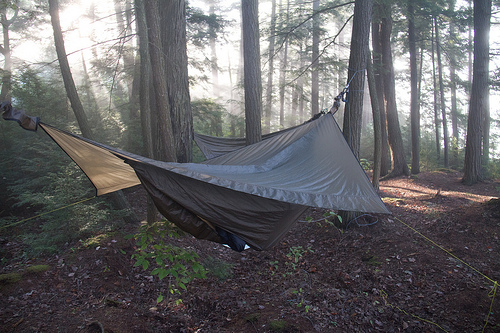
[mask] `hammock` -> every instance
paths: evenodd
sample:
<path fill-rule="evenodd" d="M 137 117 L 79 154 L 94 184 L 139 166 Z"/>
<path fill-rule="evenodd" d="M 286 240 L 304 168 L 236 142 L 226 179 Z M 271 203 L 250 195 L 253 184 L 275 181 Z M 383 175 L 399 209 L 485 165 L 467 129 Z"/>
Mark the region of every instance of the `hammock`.
<path fill-rule="evenodd" d="M 126 152 L 70 133 L 41 122 L 38 118 L 30 117 L 4 103 L 2 107 L 4 119 L 18 121 L 25 129 L 34 130 L 39 126 L 75 161 L 96 188 L 97 196 L 142 184 L 153 200 L 160 213 L 183 230 L 198 238 L 226 244 L 239 251 L 247 244 L 257 250 L 268 250 L 281 239 L 308 207 L 375 213 L 390 213 L 379 197 L 344 138 L 332 114 L 328 113 L 311 122 L 266 136 L 261 142 L 247 146 L 237 144 L 231 139 L 223 139 L 197 135 L 197 143 L 201 137 L 206 141 L 202 151 L 212 151 L 212 157 L 201 163 L 181 163 L 161 162 Z M 213 153 L 217 144 L 224 152 Z"/>

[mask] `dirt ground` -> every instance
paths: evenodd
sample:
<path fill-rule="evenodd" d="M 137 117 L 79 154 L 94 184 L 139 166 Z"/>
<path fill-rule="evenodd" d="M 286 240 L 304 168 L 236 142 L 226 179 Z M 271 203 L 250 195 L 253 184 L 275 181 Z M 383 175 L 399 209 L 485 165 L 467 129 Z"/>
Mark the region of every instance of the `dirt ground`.
<path fill-rule="evenodd" d="M 168 282 L 168 278 L 161 281 L 132 264 L 135 242 L 122 238 L 135 230 L 125 230 L 101 240 L 98 246 L 69 245 L 65 252 L 57 256 L 12 262 L 4 258 L 0 273 L 25 272 L 18 281 L 0 284 L 0 332 L 442 332 L 500 332 L 500 291 L 495 295 L 495 281 L 500 280 L 500 221 L 500 182 L 488 182 L 466 187 L 460 183 L 461 174 L 453 172 L 421 173 L 415 178 L 399 178 L 381 182 L 381 196 L 393 215 L 375 215 L 365 216 L 349 224 L 347 231 L 343 231 L 322 220 L 323 211 L 310 209 L 277 247 L 265 252 L 250 250 L 238 253 L 217 244 L 186 237 L 178 241 L 185 247 L 195 250 L 204 262 L 219 263 L 207 279 L 192 281 L 181 295 L 182 304 L 176 305 L 173 299 L 156 304 L 156 298 Z M 144 193 L 137 189 L 128 192 L 140 215 L 144 213 Z M 0 234 L 0 245 L 4 250 L 15 251 L 20 245 Z M 40 264 L 49 265 L 45 272 L 26 272 L 27 267 Z M 310 216 L 314 222 L 305 222 Z"/>

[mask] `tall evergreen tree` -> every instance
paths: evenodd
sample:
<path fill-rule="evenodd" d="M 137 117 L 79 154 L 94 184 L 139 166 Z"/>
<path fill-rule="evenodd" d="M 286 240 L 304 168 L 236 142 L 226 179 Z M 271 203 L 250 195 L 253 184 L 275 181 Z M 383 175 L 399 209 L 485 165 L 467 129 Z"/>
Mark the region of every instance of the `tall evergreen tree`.
<path fill-rule="evenodd" d="M 261 79 L 259 35 L 258 6 L 258 0 L 242 0 L 242 16 L 243 38 L 244 74 L 245 108 L 246 140 L 247 144 L 255 143 L 261 140 L 261 125 L 262 103 L 262 86 Z"/>
<path fill-rule="evenodd" d="M 12 59 L 11 48 L 10 31 L 10 27 L 15 21 L 19 11 L 17 1 L 11 2 L 13 1 L 2 1 L 0 4 L 0 22 L 2 26 L 3 34 L 3 45 L 0 45 L 0 52 L 4 57 L 4 64 L 2 80 L 2 85 L 0 93 L 0 101 L 11 101 L 11 95 Z M 14 12 L 10 18 L 7 17 L 7 10 L 12 7 L 15 8 Z"/>
<path fill-rule="evenodd" d="M 482 152 L 481 145 L 484 139 L 485 131 L 485 117 L 487 114 L 489 94 L 489 38 L 492 0 L 474 0 L 474 51 L 473 76 L 469 110 L 465 154 L 463 182 L 468 185 L 476 183 L 484 178 L 484 174 L 482 168 Z"/>
<path fill-rule="evenodd" d="M 380 39 L 382 58 L 382 65 L 384 94 L 387 120 L 388 139 L 392 150 L 393 168 L 388 176 L 395 177 L 402 175 L 409 175 L 409 171 L 405 156 L 401 131 L 398 117 L 398 113 L 396 101 L 396 95 L 394 71 L 391 42 L 392 24 L 391 5 L 382 3 L 384 16 L 382 16 L 380 28 Z"/>
<path fill-rule="evenodd" d="M 350 88 L 349 98 L 344 109 L 343 133 L 354 154 L 359 157 L 361 133 L 362 116 L 363 112 L 365 73 L 369 56 L 369 41 L 373 2 L 372 0 L 355 0 L 353 24 L 351 39 L 348 79 L 347 83 Z M 343 211 L 341 214 L 342 220 L 347 222 L 356 217 L 356 212 Z"/>
<path fill-rule="evenodd" d="M 411 132 L 411 158 L 412 156 L 411 165 L 411 173 L 416 174 L 420 173 L 420 112 L 418 96 L 418 91 L 417 50 L 416 45 L 415 16 L 414 0 L 408 0 L 408 36 L 410 60 L 410 85 L 411 89 L 410 106 Z"/>

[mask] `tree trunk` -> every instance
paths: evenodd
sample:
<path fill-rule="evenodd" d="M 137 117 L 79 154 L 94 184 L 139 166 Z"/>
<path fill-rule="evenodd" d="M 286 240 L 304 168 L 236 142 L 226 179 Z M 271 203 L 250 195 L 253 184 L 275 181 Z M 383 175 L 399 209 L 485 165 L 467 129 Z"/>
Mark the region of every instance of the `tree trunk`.
<path fill-rule="evenodd" d="M 458 170 L 458 155 L 459 143 L 458 120 L 457 97 L 457 84 L 458 78 L 456 74 L 457 67 L 457 63 L 456 56 L 454 52 L 449 52 L 450 68 L 450 77 L 451 107 L 450 111 L 452 127 L 451 157 L 451 167 Z M 452 43 L 457 43 L 457 37 L 455 29 L 455 23 L 450 19 L 449 28 L 449 33 L 450 39 Z M 450 11 L 455 11 L 455 1 L 454 0 L 450 1 Z"/>
<path fill-rule="evenodd" d="M 174 139 L 170 114 L 170 105 L 168 102 L 168 97 L 165 72 L 165 67 L 163 54 L 161 46 L 160 24 L 158 0 L 150 0 L 144 2 L 145 12 L 148 29 L 149 51 L 152 69 L 152 76 L 153 88 L 155 99 L 155 108 L 151 113 L 151 121 L 156 125 L 153 129 L 154 158 L 158 160 L 172 162 L 176 161 L 176 150 L 174 144 Z"/>
<path fill-rule="evenodd" d="M 482 161 L 481 150 L 482 137 L 485 133 L 483 127 L 485 124 L 484 118 L 487 113 L 489 94 L 489 38 L 492 0 L 474 0 L 474 50 L 473 77 L 469 110 L 467 133 L 465 152 L 465 158 L 463 182 L 469 186 L 483 179 L 483 174 L 481 166 Z"/>
<path fill-rule="evenodd" d="M 264 127 L 263 132 L 267 134 L 271 132 L 271 125 L 273 94 L 272 95 L 273 89 L 274 61 L 275 45 L 276 21 L 276 0 L 272 0 L 270 32 L 268 54 L 268 77 L 266 91 L 266 104 L 264 112 Z"/>
<path fill-rule="evenodd" d="M 410 75 L 411 97 L 410 101 L 411 129 L 411 143 L 412 151 L 411 173 L 416 174 L 420 173 L 420 115 L 418 95 L 418 87 L 417 54 L 414 18 L 414 0 L 408 0 L 408 37 L 409 43 L 410 65 Z"/>
<path fill-rule="evenodd" d="M 88 120 L 76 89 L 66 54 L 61 26 L 59 16 L 59 8 L 57 0 L 49 0 L 49 11 L 54 34 L 55 45 L 62 76 L 68 98 L 69 99 L 76 118 L 83 136 L 89 139 L 93 140 L 93 134 Z M 110 197 L 116 209 L 128 211 L 123 220 L 128 223 L 134 223 L 138 221 L 138 217 L 134 213 L 121 190 L 116 192 L 110 193 Z"/>
<path fill-rule="evenodd" d="M 365 71 L 369 55 L 369 47 L 370 28 L 373 0 L 355 0 L 352 34 L 351 41 L 348 77 L 349 91 L 349 98 L 344 109 L 343 134 L 356 157 L 359 158 L 364 95 Z M 344 226 L 358 215 L 358 213 L 349 211 L 341 211 L 340 215 L 345 222 Z"/>
<path fill-rule="evenodd" d="M 379 191 L 379 181 L 381 168 L 382 152 L 381 116 L 380 115 L 381 111 L 379 107 L 379 98 L 376 87 L 376 81 L 371 58 L 370 53 L 368 53 L 367 70 L 367 75 L 370 95 L 373 119 L 374 135 L 374 163 L 373 168 L 372 183 L 375 189 Z"/>
<path fill-rule="evenodd" d="M 439 161 L 441 157 L 441 153 L 440 148 L 441 148 L 440 141 L 440 126 L 439 122 L 438 103 L 438 93 L 436 75 L 435 52 L 435 40 L 434 23 L 432 26 L 432 38 L 431 36 L 432 52 L 431 51 L 432 56 L 433 88 L 434 105 L 433 103 L 434 115 L 435 134 L 436 148 L 436 153 L 437 161 Z"/>
<path fill-rule="evenodd" d="M 2 80 L 2 87 L 0 93 L 0 101 L 5 102 L 11 102 L 11 87 L 12 65 L 12 59 L 10 43 L 10 37 L 9 33 L 10 25 L 16 20 L 19 9 L 17 5 L 13 17 L 10 19 L 8 19 L 6 13 L 7 9 L 7 5 L 2 5 L 2 9 L 0 13 L 0 20 L 2 25 L 3 31 L 3 46 L 0 46 L 0 52 L 4 57 L 4 64 Z"/>
<path fill-rule="evenodd" d="M 391 147 L 393 160 L 393 169 L 388 176 L 395 177 L 402 175 L 409 175 L 409 170 L 406 162 L 396 103 L 394 70 L 393 65 L 391 45 L 392 19 L 390 6 L 384 4 L 386 15 L 382 18 L 381 31 L 382 61 L 383 69 L 383 84 L 387 118 L 388 136 L 389 143 Z"/>
<path fill-rule="evenodd" d="M 249 145 L 261 141 L 262 88 L 261 79 L 260 56 L 259 35 L 258 8 L 258 0 L 242 0 L 243 45 L 244 53 L 244 80 L 245 102 L 245 121 L 246 143 Z"/>
<path fill-rule="evenodd" d="M 218 61 L 216 47 L 216 34 L 213 27 L 211 25 L 209 28 L 209 39 L 211 54 L 212 83 L 213 93 L 214 98 L 219 98 L 220 93 L 219 84 L 219 80 Z M 210 1 L 209 14 L 213 17 L 215 14 L 215 5 L 216 1 Z"/>
<path fill-rule="evenodd" d="M 349 99 L 344 108 L 343 133 L 354 154 L 359 157 L 364 94 L 365 72 L 368 56 L 369 48 L 368 50 L 371 17 L 373 0 L 357 0 L 355 3 L 349 62 L 348 76 L 349 90 Z"/>
<path fill-rule="evenodd" d="M 149 46 L 147 28 L 144 4 L 144 0 L 135 0 L 135 12 L 137 31 L 139 42 L 140 64 L 140 87 L 139 96 L 140 112 L 142 135 L 145 157 L 154 158 L 153 140 L 152 135 L 153 131 L 152 126 L 150 101 L 154 101 L 154 97 L 151 91 L 152 84 L 151 73 L 152 72 L 149 51 Z M 158 211 L 151 197 L 148 194 L 147 199 L 147 222 L 151 224 L 157 221 Z"/>
<path fill-rule="evenodd" d="M 372 36 L 373 58 L 373 62 L 375 78 L 375 84 L 378 96 L 380 113 L 382 146 L 381 149 L 381 163 L 380 176 L 382 177 L 388 174 L 391 166 L 391 159 L 389 146 L 388 142 L 387 121 L 385 106 L 384 101 L 383 78 L 382 54 L 380 34 L 380 18 L 377 16 L 382 7 L 379 3 L 374 6 L 374 14 L 376 11 L 377 22 L 372 23 Z"/>
<path fill-rule="evenodd" d="M 448 152 L 449 150 L 447 121 L 444 91 L 443 74 L 441 56 L 441 48 L 439 40 L 440 40 L 438 19 L 435 17 L 434 24 L 435 22 L 436 42 L 436 52 L 438 64 L 439 94 L 440 92 L 440 105 L 442 117 L 443 133 L 443 143 L 444 147 L 443 152 L 443 163 L 445 168 L 449 168 L 449 156 Z"/>
<path fill-rule="evenodd" d="M 191 162 L 192 158 L 193 124 L 189 91 L 188 68 L 186 33 L 186 4 L 184 0 L 177 1 L 160 1 L 160 11 L 161 15 L 160 22 L 161 28 L 162 48 L 165 59 L 165 76 L 167 88 L 168 101 L 170 108 L 170 115 L 176 152 L 176 158 L 177 162 Z"/>
<path fill-rule="evenodd" d="M 312 71 L 311 76 L 311 114 L 312 116 L 319 113 L 319 54 L 320 32 L 320 15 L 315 15 L 313 19 L 312 42 L 312 52 L 311 67 Z M 313 0 L 313 13 L 319 10 L 320 0 Z"/>
<path fill-rule="evenodd" d="M 282 58 L 280 70 L 279 95 L 280 99 L 280 111 L 279 122 L 281 130 L 285 127 L 285 122 L 284 124 L 285 118 L 284 112 L 285 106 L 284 107 L 285 100 L 285 96 L 286 74 L 288 58 L 288 37 L 285 41 Z M 288 26 L 289 18 L 289 14 L 290 0 L 287 1 L 286 18 L 286 26 Z M 282 9 L 279 10 L 282 12 Z"/>

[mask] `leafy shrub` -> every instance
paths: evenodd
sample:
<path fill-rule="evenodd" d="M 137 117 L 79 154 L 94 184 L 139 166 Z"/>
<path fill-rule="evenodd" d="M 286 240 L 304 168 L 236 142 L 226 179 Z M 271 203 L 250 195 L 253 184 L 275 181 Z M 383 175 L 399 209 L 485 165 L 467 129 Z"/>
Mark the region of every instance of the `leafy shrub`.
<path fill-rule="evenodd" d="M 170 221 L 164 220 L 153 224 L 141 226 L 138 233 L 127 237 L 136 239 L 138 247 L 135 254 L 131 257 L 135 260 L 134 266 L 140 266 L 152 275 L 157 275 L 160 281 L 169 276 L 169 281 L 167 287 L 168 294 L 181 294 L 181 290 L 187 290 L 186 284 L 197 278 L 206 278 L 207 271 L 201 264 L 199 260 L 199 256 L 193 251 L 176 246 L 168 241 L 181 236 L 181 232 Z M 162 294 L 157 297 L 157 302 L 162 302 L 164 298 Z M 176 302 L 182 302 L 179 298 Z"/>

